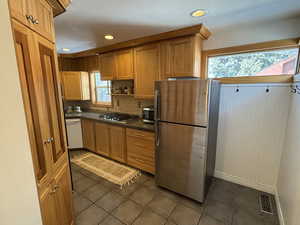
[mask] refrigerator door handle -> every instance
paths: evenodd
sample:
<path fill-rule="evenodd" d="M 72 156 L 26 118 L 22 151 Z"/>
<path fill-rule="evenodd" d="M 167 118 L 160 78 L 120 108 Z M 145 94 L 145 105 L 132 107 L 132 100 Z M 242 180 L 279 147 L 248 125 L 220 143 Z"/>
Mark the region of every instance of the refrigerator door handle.
<path fill-rule="evenodd" d="M 154 117 L 155 121 L 156 121 L 160 119 L 159 110 L 160 112 L 160 95 L 159 90 L 156 89 L 155 92 L 155 106 L 154 104 L 155 108 L 155 114 L 154 116 L 155 118 Z"/>
<path fill-rule="evenodd" d="M 156 121 L 155 128 L 155 139 L 156 147 L 159 147 L 160 143 L 159 130 L 158 121 Z"/>

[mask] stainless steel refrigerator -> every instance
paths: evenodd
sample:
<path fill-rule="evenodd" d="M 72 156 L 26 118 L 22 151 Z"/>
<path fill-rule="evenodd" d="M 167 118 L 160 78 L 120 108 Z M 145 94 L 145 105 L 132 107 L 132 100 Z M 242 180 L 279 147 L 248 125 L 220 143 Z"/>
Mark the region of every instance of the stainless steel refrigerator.
<path fill-rule="evenodd" d="M 214 172 L 216 149 L 219 103 L 219 94 L 220 86 L 218 81 L 210 80 L 170 80 L 166 81 L 158 81 L 155 85 L 155 116 L 156 138 L 156 184 L 165 188 L 181 194 L 203 203 Z"/>

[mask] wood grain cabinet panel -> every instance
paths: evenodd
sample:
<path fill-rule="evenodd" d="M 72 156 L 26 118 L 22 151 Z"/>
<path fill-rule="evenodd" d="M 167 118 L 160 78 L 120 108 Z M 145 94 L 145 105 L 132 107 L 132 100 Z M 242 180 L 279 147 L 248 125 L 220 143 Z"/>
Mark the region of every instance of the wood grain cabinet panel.
<path fill-rule="evenodd" d="M 96 138 L 96 152 L 102 155 L 109 157 L 110 155 L 110 136 L 109 125 L 102 123 L 96 122 L 95 126 Z"/>
<path fill-rule="evenodd" d="M 146 45 L 141 47 L 135 48 L 135 85 L 135 97 L 143 99 L 150 99 L 154 97 L 154 82 L 159 79 L 159 44 L 152 44 Z"/>
<path fill-rule="evenodd" d="M 150 132 L 141 131 L 127 128 L 126 134 L 127 150 L 127 163 L 132 166 L 148 172 L 154 174 L 155 174 L 155 158 L 154 133 Z"/>
<path fill-rule="evenodd" d="M 26 0 L 10 0 L 8 1 L 11 14 L 11 16 L 20 22 L 27 26 L 30 26 L 30 22 L 28 18 L 29 16 L 33 16 L 32 15 L 29 10 L 28 5 L 28 1 Z"/>
<path fill-rule="evenodd" d="M 89 80 L 89 76 L 87 72 L 67 71 L 64 72 L 61 72 L 62 81 L 63 85 L 63 95 L 65 100 L 90 100 L 90 91 Z"/>
<path fill-rule="evenodd" d="M 117 77 L 115 77 L 119 80 L 123 80 L 134 79 L 134 54 L 133 49 L 128 49 L 124 50 L 118 51 L 115 53 L 116 61 L 116 71 Z"/>
<path fill-rule="evenodd" d="M 175 39 L 170 41 L 165 49 L 165 54 L 169 55 L 166 59 L 171 61 L 165 64 L 170 66 L 170 74 L 166 73 L 167 77 L 200 77 L 200 73 L 201 51 L 201 38 L 197 35 L 188 37 Z"/>
<path fill-rule="evenodd" d="M 91 151 L 96 152 L 95 145 L 95 122 L 91 120 L 83 119 L 81 121 L 82 125 L 82 129 L 83 143 L 83 147 Z"/>
<path fill-rule="evenodd" d="M 110 135 L 110 147 L 111 145 L 110 153 L 110 157 L 115 160 L 122 162 L 126 162 L 126 142 L 125 132 L 125 128 L 116 126 L 111 126 L 109 127 Z"/>
<path fill-rule="evenodd" d="M 55 195 L 55 193 L 52 186 L 49 186 L 46 190 L 44 194 L 40 197 L 40 204 L 42 217 L 43 223 L 45 225 L 56 225 L 60 224 L 59 221 L 58 214 L 57 216 L 57 211 L 56 207 L 57 207 Z"/>
<path fill-rule="evenodd" d="M 102 80 L 112 80 L 116 78 L 116 63 L 115 56 L 114 52 L 110 52 L 110 53 L 101 54 L 99 58 L 100 64 L 101 81 Z"/>
<path fill-rule="evenodd" d="M 59 222 L 60 225 L 68 225 L 72 224 L 73 220 L 73 213 L 72 196 L 72 192 L 70 176 L 70 172 L 67 162 L 63 167 L 57 174 L 54 179 L 54 184 L 53 188 L 55 192 L 56 205 L 56 209 Z"/>
<path fill-rule="evenodd" d="M 53 21 L 53 16 L 52 7 L 44 0 L 34 0 L 35 2 L 35 10 L 33 13 L 34 17 L 34 21 L 35 22 L 31 23 L 31 28 L 38 32 L 40 34 L 44 37 L 53 42 L 54 42 L 55 38 L 54 26 Z"/>

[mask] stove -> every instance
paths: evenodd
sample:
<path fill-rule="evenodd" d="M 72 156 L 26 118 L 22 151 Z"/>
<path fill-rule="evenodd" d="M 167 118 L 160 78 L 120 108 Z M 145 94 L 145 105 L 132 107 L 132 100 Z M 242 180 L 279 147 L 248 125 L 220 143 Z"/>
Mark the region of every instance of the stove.
<path fill-rule="evenodd" d="M 126 123 L 128 119 L 132 118 L 130 117 L 132 116 L 127 114 L 121 113 L 106 113 L 101 115 L 100 114 L 100 118 L 104 120 L 114 121 L 115 122 Z"/>

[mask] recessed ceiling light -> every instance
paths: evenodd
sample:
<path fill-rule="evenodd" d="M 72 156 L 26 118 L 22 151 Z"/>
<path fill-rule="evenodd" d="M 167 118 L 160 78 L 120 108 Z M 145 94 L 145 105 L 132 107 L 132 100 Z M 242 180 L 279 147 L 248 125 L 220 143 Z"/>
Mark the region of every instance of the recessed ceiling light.
<path fill-rule="evenodd" d="M 206 15 L 206 11 L 202 9 L 198 9 L 194 11 L 191 13 L 192 18 L 193 17 L 200 17 Z"/>
<path fill-rule="evenodd" d="M 110 40 L 114 39 L 114 36 L 113 36 L 109 34 L 108 34 L 104 36 L 105 39 Z"/>
<path fill-rule="evenodd" d="M 71 51 L 70 50 L 69 48 L 62 48 L 62 51 L 67 52 Z"/>

